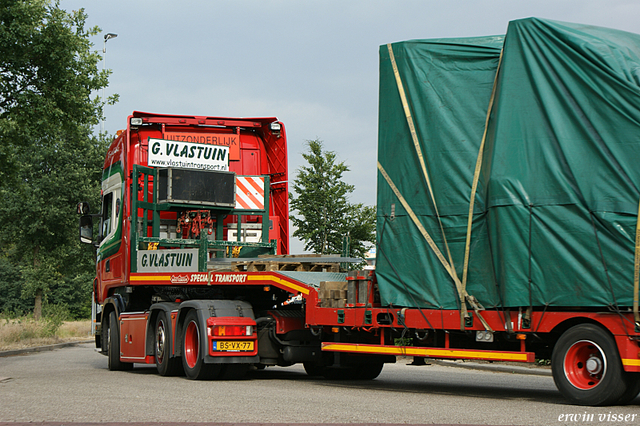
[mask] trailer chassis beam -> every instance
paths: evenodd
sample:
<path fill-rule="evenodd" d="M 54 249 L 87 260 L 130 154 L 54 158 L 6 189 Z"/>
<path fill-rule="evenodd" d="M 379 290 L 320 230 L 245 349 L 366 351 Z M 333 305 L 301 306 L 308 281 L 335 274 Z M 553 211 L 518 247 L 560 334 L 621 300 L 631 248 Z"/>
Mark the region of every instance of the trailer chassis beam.
<path fill-rule="evenodd" d="M 535 353 L 531 352 L 495 351 L 471 349 L 456 349 L 403 346 L 374 345 L 370 344 L 346 343 L 340 343 L 326 342 L 322 344 L 322 351 L 367 354 L 389 355 L 404 356 L 411 356 L 441 359 L 456 359 L 477 360 L 500 361 L 523 362 L 528 363 L 535 362 Z"/>

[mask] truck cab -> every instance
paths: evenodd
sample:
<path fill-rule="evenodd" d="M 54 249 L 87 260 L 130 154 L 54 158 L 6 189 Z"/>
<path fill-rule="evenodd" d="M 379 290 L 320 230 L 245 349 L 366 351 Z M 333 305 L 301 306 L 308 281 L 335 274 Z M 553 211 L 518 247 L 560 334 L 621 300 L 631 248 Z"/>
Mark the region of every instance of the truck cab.
<path fill-rule="evenodd" d="M 91 215 L 87 203 L 77 206 L 81 217 L 81 241 L 96 245 L 97 255 L 94 301 L 99 308 L 96 317 L 96 343 L 109 358 L 110 369 L 127 369 L 135 362 L 165 362 L 164 370 L 171 370 L 181 358 L 187 358 L 194 377 L 198 378 L 206 368 L 193 368 L 203 362 L 205 350 L 196 344 L 200 338 L 207 339 L 211 330 L 227 330 L 227 337 L 237 330 L 243 337 L 242 343 L 232 344 L 233 338 L 219 341 L 230 363 L 249 363 L 257 358 L 255 319 L 252 303 L 242 300 L 241 294 L 211 289 L 212 271 L 230 272 L 229 259 L 256 258 L 266 255 L 281 256 L 289 252 L 287 162 L 285 126 L 275 118 L 237 118 L 173 115 L 134 112 L 128 117 L 126 129 L 119 132 L 107 151 L 102 174 L 102 204 L 100 213 Z M 187 334 L 192 346 L 183 349 L 173 343 L 176 336 L 183 338 Z M 286 299 L 289 293 L 284 291 L 269 299 L 269 304 Z M 94 220 L 99 229 L 93 233 Z"/>

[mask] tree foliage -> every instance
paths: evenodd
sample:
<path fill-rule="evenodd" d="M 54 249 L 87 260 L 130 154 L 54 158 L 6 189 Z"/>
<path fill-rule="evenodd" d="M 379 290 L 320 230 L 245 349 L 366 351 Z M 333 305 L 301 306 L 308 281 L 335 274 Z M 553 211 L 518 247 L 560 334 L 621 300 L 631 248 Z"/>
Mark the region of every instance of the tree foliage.
<path fill-rule="evenodd" d="M 342 253 L 344 236 L 350 236 L 350 245 L 349 256 L 364 257 L 368 243 L 375 242 L 375 208 L 361 204 L 351 204 L 347 196 L 354 191 L 354 186 L 346 183 L 342 180 L 343 174 L 350 170 L 344 162 L 338 162 L 335 152 L 323 150 L 322 140 L 307 141 L 309 152 L 302 155 L 309 165 L 299 168 L 293 186 L 295 194 L 290 194 L 290 207 L 298 213 L 290 216 L 293 224 L 297 228 L 293 234 L 305 243 L 305 249 L 318 254 L 331 254 Z"/>
<path fill-rule="evenodd" d="M 46 0 L 0 0 L 0 200 L 0 275 L 0 293 L 2 283 L 20 281 L 22 297 L 48 299 L 76 307 L 77 315 L 81 315 L 89 301 L 94 255 L 78 243 L 77 233 L 78 219 L 75 213 L 75 204 L 81 200 L 89 200 L 98 205 L 101 167 L 106 147 L 105 138 L 94 137 L 92 129 L 98 123 L 102 113 L 102 103 L 96 93 L 108 83 L 108 73 L 99 70 L 100 56 L 93 49 L 89 38 L 99 32 L 98 28 L 85 29 L 86 16 L 82 10 L 69 13 L 59 8 L 59 3 Z"/>

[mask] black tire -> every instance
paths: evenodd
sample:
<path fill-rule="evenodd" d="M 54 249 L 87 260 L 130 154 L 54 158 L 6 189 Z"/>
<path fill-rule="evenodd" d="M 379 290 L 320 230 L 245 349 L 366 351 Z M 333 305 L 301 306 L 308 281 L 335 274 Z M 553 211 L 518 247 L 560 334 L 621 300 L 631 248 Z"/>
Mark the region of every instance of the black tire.
<path fill-rule="evenodd" d="M 310 376 L 314 377 L 319 376 L 323 376 L 325 367 L 313 362 L 306 362 L 302 364 L 304 368 L 306 373 Z"/>
<path fill-rule="evenodd" d="M 323 368 L 322 373 L 325 379 L 330 380 L 340 381 L 347 380 L 359 380 L 360 368 L 356 366 L 348 366 L 342 367 L 327 367 Z"/>
<path fill-rule="evenodd" d="M 125 371 L 133 369 L 133 363 L 128 363 L 120 361 L 120 337 L 118 319 L 114 310 L 109 314 L 109 318 L 106 341 L 107 345 L 108 367 L 110 371 Z"/>
<path fill-rule="evenodd" d="M 323 375 L 326 379 L 333 380 L 372 380 L 378 377 L 384 366 L 383 362 L 373 361 L 375 362 L 368 362 L 355 365 L 351 365 L 336 367 L 322 367 L 318 375 Z M 308 370 L 307 372 L 310 376 L 316 374 L 310 374 Z M 307 366 L 305 363 L 305 370 L 307 370 Z M 314 373 L 317 373 L 313 370 L 310 370 Z"/>
<path fill-rule="evenodd" d="M 356 378 L 360 380 L 372 380 L 378 377 L 382 370 L 384 366 L 384 362 L 375 362 L 373 363 L 368 363 L 360 365 L 356 367 Z"/>
<path fill-rule="evenodd" d="M 555 384 L 564 397 L 572 404 L 591 406 L 611 405 L 621 399 L 628 388 L 625 374 L 614 339 L 605 329 L 593 324 L 579 324 L 562 333 L 553 350 L 551 367 Z"/>
<path fill-rule="evenodd" d="M 221 364 L 205 364 L 202 353 L 201 331 L 201 325 L 197 314 L 195 310 L 190 310 L 185 319 L 182 336 L 182 363 L 185 375 L 188 379 L 195 380 L 208 380 L 216 378 L 219 374 L 221 370 Z"/>
<path fill-rule="evenodd" d="M 109 315 L 104 315 L 101 324 L 100 336 L 101 340 L 101 353 L 104 355 L 108 355 L 108 347 L 109 325 Z"/>
<path fill-rule="evenodd" d="M 239 380 L 244 378 L 249 370 L 250 366 L 249 364 L 222 364 L 222 366 L 219 378 L 223 380 Z"/>
<path fill-rule="evenodd" d="M 638 397 L 640 393 L 640 373 L 630 373 L 626 372 L 625 375 L 626 376 L 627 388 L 625 392 L 615 403 L 617 405 L 624 405 L 628 404 Z"/>
<path fill-rule="evenodd" d="M 181 373 L 182 367 L 180 358 L 171 356 L 172 354 L 173 345 L 170 322 L 168 315 L 164 311 L 160 311 L 156 319 L 155 326 L 155 337 L 154 354 L 158 373 L 162 376 L 173 376 Z"/>
<path fill-rule="evenodd" d="M 323 377 L 328 380 L 337 380 L 335 381 L 344 380 L 353 380 L 355 377 L 355 372 L 353 368 L 349 367 L 325 367 L 322 371 Z"/>

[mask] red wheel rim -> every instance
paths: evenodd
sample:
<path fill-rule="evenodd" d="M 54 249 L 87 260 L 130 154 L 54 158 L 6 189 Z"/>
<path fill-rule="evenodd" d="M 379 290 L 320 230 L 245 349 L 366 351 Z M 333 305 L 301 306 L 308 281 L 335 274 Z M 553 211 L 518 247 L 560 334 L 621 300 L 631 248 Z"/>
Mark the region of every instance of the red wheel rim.
<path fill-rule="evenodd" d="M 185 360 L 189 368 L 194 368 L 198 360 L 199 354 L 199 336 L 198 327 L 195 321 L 191 321 L 188 325 L 185 333 L 184 346 Z"/>
<path fill-rule="evenodd" d="M 566 377 L 571 384 L 578 389 L 583 390 L 589 390 L 595 388 L 602 380 L 606 373 L 606 358 L 602 350 L 596 343 L 586 340 L 575 342 L 567 351 L 564 360 L 564 372 Z"/>

